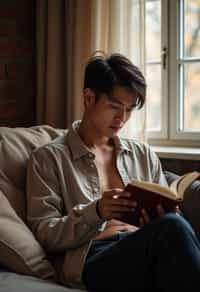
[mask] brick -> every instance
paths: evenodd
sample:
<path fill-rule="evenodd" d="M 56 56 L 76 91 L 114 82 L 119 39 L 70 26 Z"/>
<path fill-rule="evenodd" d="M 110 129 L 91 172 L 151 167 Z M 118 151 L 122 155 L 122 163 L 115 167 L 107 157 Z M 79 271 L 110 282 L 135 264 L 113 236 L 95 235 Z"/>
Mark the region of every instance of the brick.
<path fill-rule="evenodd" d="M 16 22 L 14 21 L 10 21 L 0 20 L 0 36 L 16 36 Z"/>
<path fill-rule="evenodd" d="M 15 2 L 19 3 L 20 1 L 20 5 L 21 6 L 17 5 L 16 14 L 17 12 L 17 17 L 23 17 L 23 19 L 28 19 L 33 18 L 35 17 L 36 5 L 36 1 L 34 0 L 15 0 Z"/>
<path fill-rule="evenodd" d="M 29 80 L 29 81 L 24 83 L 23 79 L 22 81 L 23 87 L 20 88 L 19 91 L 21 94 L 20 93 L 21 99 L 24 98 L 24 99 L 31 98 L 35 97 L 36 93 L 35 87 L 35 83 L 34 80 Z"/>
<path fill-rule="evenodd" d="M 35 105 L 35 100 L 33 96 L 32 97 L 28 97 L 28 99 L 25 95 L 22 97 L 18 97 L 17 103 L 18 107 L 18 111 L 22 113 L 20 114 L 26 115 L 27 117 L 33 113 L 34 113 Z"/>
<path fill-rule="evenodd" d="M 5 41 L 1 41 L 0 44 L 0 57 L 14 57 L 18 56 L 19 52 L 19 49 L 16 41 L 9 41 L 11 42 Z"/>
<path fill-rule="evenodd" d="M 36 0 L 17 0 L 7 1 L 5 0 L 4 3 L 1 3 L 0 16 L 1 17 L 8 18 L 19 17 L 27 17 L 25 18 L 33 17 L 35 13 Z"/>
<path fill-rule="evenodd" d="M 16 5 L 13 5 L 11 6 L 7 4 L 2 4 L 1 2 L 0 17 L 9 18 L 7 17 L 12 18 L 16 16 Z"/>
<path fill-rule="evenodd" d="M 17 108 L 18 116 L 18 123 L 25 124 L 32 122 L 35 118 L 35 101 L 34 97 L 29 97 L 28 99 L 25 95 L 22 97 L 18 98 L 17 103 L 18 110 Z"/>
<path fill-rule="evenodd" d="M 5 68 L 5 64 L 1 64 L 0 62 L 0 79 L 6 79 L 6 73 Z"/>
<path fill-rule="evenodd" d="M 19 89 L 18 91 L 18 86 L 17 82 L 13 81 L 3 80 L 1 81 L 0 82 L 0 101 L 10 99 L 16 98 L 18 95 Z"/>
<path fill-rule="evenodd" d="M 34 39 L 35 39 L 35 23 L 33 19 L 24 20 L 24 19 L 17 21 L 17 34 L 18 38 L 25 39 L 29 39 L 27 40 Z"/>
<path fill-rule="evenodd" d="M 35 47 L 34 46 L 34 42 L 31 40 L 22 40 L 21 42 L 20 40 L 19 49 L 19 55 L 22 56 L 30 56 L 34 55 L 34 51 Z"/>
<path fill-rule="evenodd" d="M 21 100 L 8 101 L 0 102 L 0 126 L 15 126 L 13 127 L 20 126 L 30 126 L 34 124 L 35 120 L 35 102 L 33 98 L 25 99 L 25 98 Z"/>
<path fill-rule="evenodd" d="M 26 81 L 22 80 L 0 80 L 0 100 L 15 99 L 20 98 L 20 100 L 24 98 L 29 98 L 35 96 L 35 84 L 34 80 Z"/>
<path fill-rule="evenodd" d="M 35 124 L 35 92 L 36 88 L 35 79 L 35 65 L 33 59 L 35 52 L 35 16 L 36 0 L 2 0 L 0 4 L 0 56 L 1 60 L 0 67 L 0 126 L 30 126 Z"/>
<path fill-rule="evenodd" d="M 33 80 L 35 76 L 35 65 L 34 67 L 33 63 L 8 63 L 6 66 L 7 78 L 10 80 L 15 80 L 13 79 L 20 80 L 18 79 L 29 80 Z"/>
<path fill-rule="evenodd" d="M 24 101 L 20 102 L 17 101 L 0 103 L 0 126 L 8 126 L 15 127 L 20 126 L 24 127 L 29 126 L 33 126 L 35 123 L 35 104 L 33 99 L 27 99 L 25 103 Z"/>
<path fill-rule="evenodd" d="M 0 103 L 0 120 L 8 119 L 12 119 L 17 117 L 17 109 L 16 102 L 3 102 L 5 103 Z"/>

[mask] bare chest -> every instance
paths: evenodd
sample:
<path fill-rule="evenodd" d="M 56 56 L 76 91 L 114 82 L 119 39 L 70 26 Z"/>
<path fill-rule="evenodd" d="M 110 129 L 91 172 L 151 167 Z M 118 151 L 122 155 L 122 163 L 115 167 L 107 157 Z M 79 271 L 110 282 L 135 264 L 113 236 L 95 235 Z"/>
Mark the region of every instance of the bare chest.
<path fill-rule="evenodd" d="M 101 192 L 103 192 L 109 189 L 114 188 L 124 188 L 124 185 L 121 177 L 117 169 L 116 164 L 116 160 L 114 152 L 110 153 L 98 154 L 95 156 L 95 163 L 97 168 L 100 181 L 100 184 Z"/>

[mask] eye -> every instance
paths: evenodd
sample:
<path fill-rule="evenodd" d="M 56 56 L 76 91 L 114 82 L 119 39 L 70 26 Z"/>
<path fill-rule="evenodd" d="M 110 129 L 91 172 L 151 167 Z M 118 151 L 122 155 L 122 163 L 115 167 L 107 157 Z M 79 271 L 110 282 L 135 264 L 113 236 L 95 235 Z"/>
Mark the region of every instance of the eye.
<path fill-rule="evenodd" d="M 120 109 L 119 106 L 115 105 L 116 104 L 111 104 L 111 108 L 115 110 L 119 110 Z"/>

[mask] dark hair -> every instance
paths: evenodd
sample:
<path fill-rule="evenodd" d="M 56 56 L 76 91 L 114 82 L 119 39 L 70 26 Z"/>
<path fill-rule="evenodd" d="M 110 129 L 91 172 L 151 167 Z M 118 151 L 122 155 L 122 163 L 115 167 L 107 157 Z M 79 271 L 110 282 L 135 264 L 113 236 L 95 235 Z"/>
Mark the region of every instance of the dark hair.
<path fill-rule="evenodd" d="M 85 69 L 84 88 L 89 88 L 93 90 L 98 98 L 100 94 L 107 94 L 109 97 L 115 85 L 127 87 L 131 90 L 138 93 L 137 108 L 140 109 L 144 105 L 146 97 L 146 84 L 145 79 L 139 68 L 134 65 L 129 59 L 124 56 L 120 54 L 111 54 L 110 56 L 106 56 L 105 53 L 101 53 L 101 55 L 92 55 L 89 60 L 87 64 Z"/>

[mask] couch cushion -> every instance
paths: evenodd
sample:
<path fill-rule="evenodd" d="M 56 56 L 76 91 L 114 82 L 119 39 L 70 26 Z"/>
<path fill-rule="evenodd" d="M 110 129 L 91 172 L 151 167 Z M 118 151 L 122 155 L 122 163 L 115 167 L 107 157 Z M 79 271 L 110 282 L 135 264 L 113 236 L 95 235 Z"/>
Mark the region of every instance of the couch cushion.
<path fill-rule="evenodd" d="M 30 276 L 21 275 L 14 273 L 13 273 L 6 271 L 0 271 L 0 292 L 81 292 L 81 290 L 67 288 L 57 284 Z"/>
<path fill-rule="evenodd" d="M 52 127 L 45 125 L 26 128 L 18 128 L 0 127 L 0 190 L 2 190 L 7 197 L 12 206 L 20 217 L 25 220 L 26 216 L 25 191 L 26 169 L 27 165 L 27 161 L 33 149 L 44 144 L 49 142 L 53 139 L 60 135 L 64 134 L 65 130 L 60 129 L 56 129 Z"/>
<path fill-rule="evenodd" d="M 10 270 L 20 273 L 37 276 L 44 279 L 51 278 L 53 279 L 55 272 L 52 266 L 48 261 L 45 253 L 40 245 L 37 241 L 32 233 L 26 225 L 26 213 L 25 190 L 26 172 L 27 162 L 32 151 L 35 148 L 49 142 L 58 136 L 64 134 L 65 130 L 55 129 L 46 125 L 27 128 L 16 128 L 0 127 L 0 264 Z"/>
<path fill-rule="evenodd" d="M 199 237 L 200 235 L 200 181 L 196 180 L 186 189 L 184 197 L 183 203 L 181 203 L 180 208 L 183 213 L 184 217 L 190 222 Z M 177 177 L 178 179 L 178 175 L 168 171 L 164 171 L 165 175 L 168 182 L 170 185 Z"/>
<path fill-rule="evenodd" d="M 9 270 L 24 274 L 37 276 L 46 279 L 55 279 L 55 273 L 54 269 L 50 263 L 49 263 L 43 250 L 39 243 L 36 240 L 33 234 L 16 213 L 12 207 L 4 194 L 0 190 L 0 265 L 9 269 Z"/>

